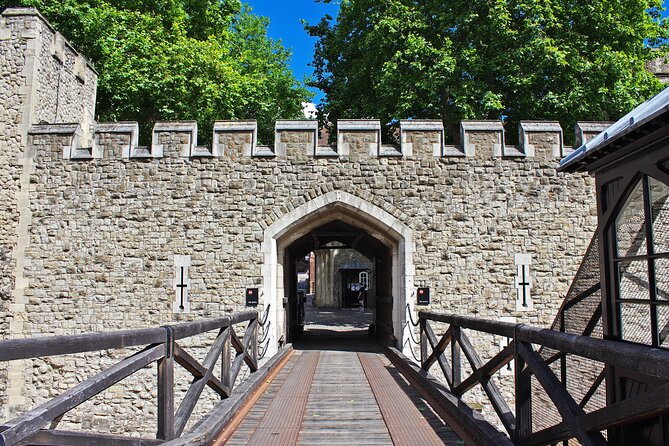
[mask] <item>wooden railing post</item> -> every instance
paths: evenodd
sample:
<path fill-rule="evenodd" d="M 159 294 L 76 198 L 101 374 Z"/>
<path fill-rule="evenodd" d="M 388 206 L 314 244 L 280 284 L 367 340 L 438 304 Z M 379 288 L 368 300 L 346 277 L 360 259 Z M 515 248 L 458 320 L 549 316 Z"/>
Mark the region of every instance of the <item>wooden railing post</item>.
<path fill-rule="evenodd" d="M 528 368 L 525 367 L 525 362 L 519 353 L 519 342 L 514 335 L 514 362 L 515 384 L 515 402 L 516 426 L 514 434 L 514 442 L 517 443 L 523 438 L 532 433 L 532 389 L 531 374 Z"/>
<path fill-rule="evenodd" d="M 461 351 L 460 346 L 461 334 L 461 330 L 459 326 L 452 324 L 451 327 L 452 336 L 451 347 L 451 355 L 452 377 L 452 383 L 453 389 L 457 387 L 461 382 Z M 458 397 L 461 395 L 457 395 Z"/>
<path fill-rule="evenodd" d="M 256 316 L 256 319 L 249 322 L 251 324 L 255 324 L 252 333 L 252 338 L 250 347 L 253 360 L 257 365 L 258 357 L 258 325 L 259 320 Z"/>
<path fill-rule="evenodd" d="M 419 314 L 420 339 L 421 369 L 428 371 L 426 367 L 426 361 L 429 356 L 428 349 L 428 341 L 427 337 L 426 328 L 427 320 L 423 318 L 422 319 Z"/>
<path fill-rule="evenodd" d="M 166 335 L 165 346 L 165 353 L 164 357 L 158 360 L 158 426 L 156 438 L 163 440 L 171 440 L 175 438 L 174 431 L 174 333 L 173 328 L 169 326 L 165 326 Z"/>
<path fill-rule="evenodd" d="M 223 386 L 227 389 L 229 394 L 231 392 L 233 383 L 230 382 L 231 356 L 230 358 L 231 351 L 231 347 L 229 331 L 228 332 L 225 342 L 222 348 L 221 353 L 221 381 Z M 228 329 L 232 330 L 232 326 Z"/>

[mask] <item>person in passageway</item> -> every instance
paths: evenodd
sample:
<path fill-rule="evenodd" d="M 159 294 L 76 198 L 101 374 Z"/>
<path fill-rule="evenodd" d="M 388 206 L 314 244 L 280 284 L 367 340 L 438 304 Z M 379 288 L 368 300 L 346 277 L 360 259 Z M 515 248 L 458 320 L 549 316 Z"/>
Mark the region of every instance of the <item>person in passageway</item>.
<path fill-rule="evenodd" d="M 359 310 L 360 312 L 364 312 L 365 302 L 367 295 L 367 290 L 365 286 L 362 286 L 359 290 L 358 298 L 359 306 Z"/>

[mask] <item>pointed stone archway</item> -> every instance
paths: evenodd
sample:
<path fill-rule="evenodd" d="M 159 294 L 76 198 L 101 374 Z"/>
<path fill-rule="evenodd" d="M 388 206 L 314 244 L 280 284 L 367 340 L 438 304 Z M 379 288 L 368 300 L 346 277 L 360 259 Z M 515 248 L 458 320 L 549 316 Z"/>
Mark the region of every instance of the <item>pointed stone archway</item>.
<path fill-rule="evenodd" d="M 266 357 L 273 355 L 278 349 L 281 341 L 287 342 L 286 312 L 284 305 L 284 298 L 288 299 L 284 276 L 287 272 L 286 249 L 293 243 L 323 225 L 336 220 L 360 229 L 388 248 L 389 262 L 388 288 L 392 303 L 391 320 L 379 321 L 390 329 L 392 335 L 390 343 L 407 353 L 410 346 L 409 338 L 411 326 L 406 324 L 407 312 L 415 313 L 414 303 L 411 298 L 415 273 L 413 259 L 414 248 L 413 231 L 404 223 L 386 211 L 367 201 L 344 191 L 332 191 L 315 198 L 283 215 L 271 224 L 264 232 L 262 247 L 264 261 L 262 269 L 263 279 L 261 302 L 265 309 L 269 304 L 269 342 Z"/>

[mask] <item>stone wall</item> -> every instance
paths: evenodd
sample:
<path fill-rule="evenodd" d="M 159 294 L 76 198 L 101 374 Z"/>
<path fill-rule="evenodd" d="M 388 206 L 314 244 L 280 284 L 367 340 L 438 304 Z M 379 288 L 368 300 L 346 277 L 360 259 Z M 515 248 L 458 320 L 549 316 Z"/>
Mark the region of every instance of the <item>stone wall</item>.
<path fill-rule="evenodd" d="M 23 151 L 21 144 L 21 136 L 18 131 L 21 120 L 22 106 L 21 88 L 25 83 L 25 76 L 24 72 L 28 40 L 17 38 L 23 31 L 23 24 L 3 22 L 0 28 L 0 69 L 4 75 L 0 77 L 0 93 L 3 99 L 0 109 L 0 141 L 2 149 L 0 153 L 0 332 L 3 338 L 7 336 L 13 318 L 10 311 L 10 303 L 15 283 L 14 271 L 16 262 L 12 254 L 17 243 L 16 230 L 19 220 L 19 213 L 17 203 L 17 194 L 20 182 L 20 168 Z M 0 406 L 7 407 L 6 391 L 7 381 L 6 364 L 0 364 Z"/>
<path fill-rule="evenodd" d="M 2 62 L 10 73 L 0 85 L 10 98 L 0 111 L 4 133 L 1 170 L 0 259 L 4 279 L 0 280 L 2 326 L 6 337 L 36 336 L 147 327 L 222 314 L 242 308 L 245 288 L 262 286 L 264 256 L 261 249 L 265 229 L 296 208 L 333 191 L 343 191 L 390 214 L 413 232 L 413 279 L 416 286 L 430 286 L 433 309 L 495 319 L 512 315 L 520 322 L 550 326 L 590 240 L 596 222 L 593 180 L 586 176 L 557 173 L 557 160 L 571 149 L 562 146 L 562 131 L 556 123 L 523 123 L 519 147 L 505 146 L 503 126 L 499 122 L 473 121 L 462 123 L 463 146 L 444 146 L 443 127 L 439 121 L 400 121 L 400 146 L 382 146 L 378 120 L 348 120 L 338 123 L 337 146 L 319 146 L 317 125 L 312 121 L 278 121 L 273 146 L 258 146 L 255 122 L 216 122 L 211 148 L 197 146 L 197 123 L 157 123 L 150 147 L 137 147 L 137 123 L 96 124 L 94 137 L 91 130 L 95 92 L 95 72 L 32 10 L 6 10 L 0 27 Z M 39 403 L 53 395 L 52 382 L 69 383 L 112 362 L 119 352 L 80 355 L 68 362 L 35 360 L 11 366 L 7 390 L 0 387 L 0 400 L 6 413 Z M 154 393 L 135 377 L 126 393 L 116 387 L 96 400 L 107 419 L 91 426 L 86 406 L 66 419 L 66 427 L 92 426 L 100 431 L 154 434 L 154 419 L 136 415 L 153 404 Z M 530 311 L 516 311 L 515 253 L 531 254 L 534 304 Z M 174 255 L 190 255 L 190 314 L 173 313 Z M 472 337 L 484 360 L 499 352 L 500 339 Z"/>
<path fill-rule="evenodd" d="M 513 314 L 519 322 L 550 326 L 591 237 L 595 223 L 593 186 L 590 177 L 557 173 L 551 155 L 531 158 L 437 157 L 418 143 L 411 158 L 380 157 L 351 153 L 350 159 L 313 157 L 296 162 L 288 157 L 255 158 L 240 156 L 205 158 L 182 157 L 184 134 L 161 134 L 164 156 L 156 160 L 107 158 L 84 161 L 63 160 L 62 152 L 73 141 L 68 135 L 36 133 L 30 137 L 37 168 L 31 175 L 30 210 L 32 214 L 24 275 L 28 283 L 24 335 L 47 335 L 155 326 L 185 319 L 214 316 L 242 308 L 244 289 L 262 283 L 262 250 L 263 230 L 287 211 L 330 191 L 343 190 L 399 216 L 414 232 L 416 286 L 431 286 L 434 309 L 495 319 Z M 191 313 L 186 315 L 172 313 L 173 257 L 178 254 L 191 255 Z M 514 280 L 514 253 L 531 253 L 534 305 L 532 312 L 516 312 Z M 120 154 L 129 139 L 115 134 L 97 134 L 106 154 Z M 473 338 L 483 357 L 492 357 L 499 349 L 499 339 Z M 133 412 L 119 407 L 110 407 L 118 423 L 111 431 L 132 422 Z M 43 399 L 32 381 L 26 383 L 26 395 L 33 404 Z M 150 420 L 141 432 L 152 429 Z"/>
<path fill-rule="evenodd" d="M 30 186 L 29 177 L 34 168 L 32 156 L 27 147 L 27 136 L 31 125 L 41 122 L 78 122 L 83 130 L 78 133 L 84 144 L 92 138 L 97 75 L 87 63 L 34 9 L 6 9 L 0 18 L 0 64 L 3 75 L 0 79 L 0 89 L 3 99 L 0 109 L 0 256 L 0 331 L 3 337 L 22 338 L 25 306 L 27 302 L 26 286 L 23 274 L 25 262 L 24 251 L 28 242 L 27 231 L 31 218 L 28 206 Z M 20 367 L 10 363 L 8 377 L 5 363 L 0 368 L 0 407 L 8 407 L 6 399 L 8 393 L 20 404 L 22 395 L 3 391 L 4 385 L 22 380 Z"/>

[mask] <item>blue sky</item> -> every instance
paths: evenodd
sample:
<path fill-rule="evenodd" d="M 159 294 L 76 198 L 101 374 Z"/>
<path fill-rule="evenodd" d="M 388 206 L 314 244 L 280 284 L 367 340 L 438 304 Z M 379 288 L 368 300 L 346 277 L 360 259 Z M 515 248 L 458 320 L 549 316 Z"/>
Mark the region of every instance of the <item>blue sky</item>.
<path fill-rule="evenodd" d="M 338 7 L 338 1 L 326 4 L 310 0 L 246 0 L 245 2 L 250 5 L 255 14 L 268 17 L 270 21 L 268 33 L 271 38 L 282 41 L 283 46 L 290 49 L 293 53 L 291 67 L 296 77 L 301 80 L 305 75 L 311 75 L 313 70 L 308 64 L 312 61 L 313 49 L 316 39 L 309 37 L 300 21 L 304 19 L 311 24 L 315 24 L 327 13 L 336 18 Z M 317 95 L 314 100 L 317 104 L 323 97 L 322 92 L 312 89 Z"/>
<path fill-rule="evenodd" d="M 257 15 L 261 15 L 270 18 L 268 33 L 271 38 L 282 41 L 284 47 L 291 49 L 293 54 L 290 66 L 297 78 L 301 80 L 305 76 L 311 75 L 313 70 L 308 64 L 312 61 L 313 49 L 316 39 L 307 35 L 300 20 L 304 19 L 311 24 L 316 24 L 326 13 L 336 18 L 338 10 L 338 0 L 334 0 L 330 3 L 326 4 L 312 0 L 245 0 Z M 318 103 L 325 96 L 319 90 L 311 89 L 316 95 L 313 102 Z M 669 0 L 664 0 L 663 5 L 666 10 L 669 6 Z M 665 10 L 664 16 L 668 14 Z"/>

